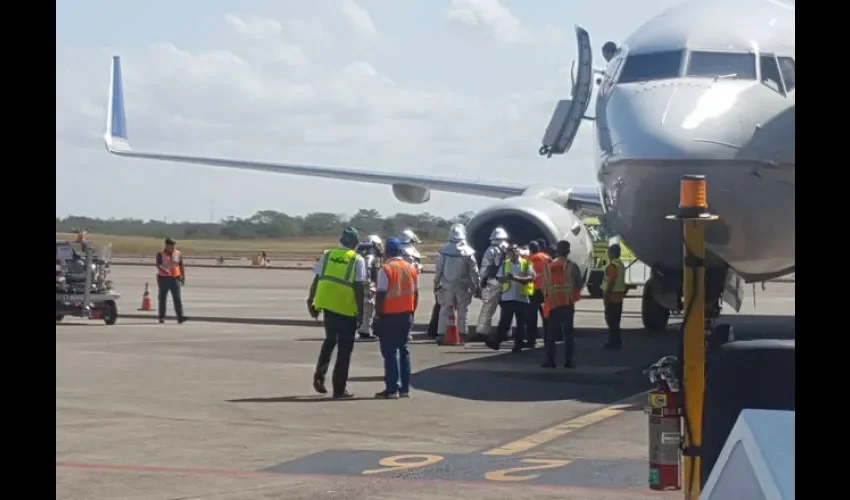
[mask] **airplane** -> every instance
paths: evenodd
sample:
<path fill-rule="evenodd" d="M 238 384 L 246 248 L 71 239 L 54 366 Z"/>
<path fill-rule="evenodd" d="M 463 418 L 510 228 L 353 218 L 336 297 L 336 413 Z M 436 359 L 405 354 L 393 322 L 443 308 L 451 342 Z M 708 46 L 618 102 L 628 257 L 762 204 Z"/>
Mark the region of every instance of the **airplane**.
<path fill-rule="evenodd" d="M 569 100 L 559 101 L 538 153 L 547 157 L 568 152 L 582 121 L 593 120 L 597 146 L 597 186 L 513 185 L 359 169 L 195 156 L 135 150 L 130 147 L 126 124 L 120 56 L 113 56 L 105 138 L 107 152 L 123 157 L 155 160 L 390 185 L 397 200 L 411 204 L 427 203 L 432 190 L 488 197 L 501 200 L 475 214 L 466 227 L 473 248 L 487 248 L 490 232 L 502 225 L 517 244 L 544 237 L 550 243 L 564 238 L 572 244 L 571 257 L 585 274 L 592 263 L 593 243 L 581 217 L 599 214 L 653 272 L 644 287 L 641 309 L 643 327 L 652 332 L 666 329 L 671 312 L 682 310 L 682 226 L 664 217 L 677 211 L 680 178 L 689 173 L 706 175 L 710 210 L 721 217 L 707 228 L 706 289 L 707 315 L 713 323 L 724 301 L 738 311 L 743 296 L 742 283 L 761 282 L 795 272 L 795 6 L 776 0 L 691 0 L 668 9 L 644 23 L 619 46 L 609 41 L 601 47 L 606 68 L 594 69 L 589 33 L 576 25 L 579 56 Z M 596 83 L 598 87 L 594 117 L 585 116 Z"/>

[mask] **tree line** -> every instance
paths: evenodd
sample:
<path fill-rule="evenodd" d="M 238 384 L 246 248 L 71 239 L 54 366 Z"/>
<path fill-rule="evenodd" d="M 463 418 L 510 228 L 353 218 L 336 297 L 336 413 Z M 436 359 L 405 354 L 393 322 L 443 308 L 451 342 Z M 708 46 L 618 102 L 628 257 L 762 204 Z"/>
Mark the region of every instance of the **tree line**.
<path fill-rule="evenodd" d="M 399 213 L 389 216 L 382 216 L 378 211 L 370 209 L 360 209 L 352 216 L 321 212 L 312 213 L 302 216 L 294 216 L 271 210 L 262 210 L 247 218 L 229 217 L 216 223 L 188 222 L 171 222 L 156 220 L 126 219 L 103 219 L 80 216 L 56 217 L 56 232 L 69 232 L 83 230 L 95 234 L 106 234 L 120 236 L 142 236 L 160 238 L 169 237 L 187 239 L 242 240 L 249 239 L 279 239 L 313 237 L 337 237 L 343 228 L 353 226 L 365 235 L 374 233 L 384 237 L 400 234 L 404 229 L 411 228 L 423 240 L 437 240 L 445 238 L 451 225 L 457 223 L 467 224 L 473 212 L 465 212 L 449 219 L 438 217 L 429 213 L 413 214 Z"/>

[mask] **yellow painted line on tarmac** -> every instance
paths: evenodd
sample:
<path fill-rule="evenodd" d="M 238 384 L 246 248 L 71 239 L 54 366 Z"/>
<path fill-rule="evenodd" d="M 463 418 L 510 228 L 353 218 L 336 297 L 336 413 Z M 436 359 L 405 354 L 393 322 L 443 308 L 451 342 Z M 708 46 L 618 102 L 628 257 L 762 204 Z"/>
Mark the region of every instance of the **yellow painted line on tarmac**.
<path fill-rule="evenodd" d="M 488 456 L 508 456 L 529 451 L 541 445 L 555 440 L 575 431 L 614 417 L 623 413 L 628 408 L 632 407 L 634 403 L 625 402 L 646 394 L 641 393 L 626 399 L 621 403 L 611 405 L 601 409 L 567 421 L 490 450 L 482 453 Z"/>

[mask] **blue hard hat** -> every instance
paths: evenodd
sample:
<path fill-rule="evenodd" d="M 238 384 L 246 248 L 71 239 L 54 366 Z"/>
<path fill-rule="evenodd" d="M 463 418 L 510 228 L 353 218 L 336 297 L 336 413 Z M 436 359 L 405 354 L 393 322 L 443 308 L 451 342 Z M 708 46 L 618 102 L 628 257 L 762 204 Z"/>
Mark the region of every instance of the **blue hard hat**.
<path fill-rule="evenodd" d="M 399 238 L 391 237 L 386 240 L 385 245 L 385 249 L 387 253 L 394 253 L 396 254 L 402 251 L 403 246 Z"/>

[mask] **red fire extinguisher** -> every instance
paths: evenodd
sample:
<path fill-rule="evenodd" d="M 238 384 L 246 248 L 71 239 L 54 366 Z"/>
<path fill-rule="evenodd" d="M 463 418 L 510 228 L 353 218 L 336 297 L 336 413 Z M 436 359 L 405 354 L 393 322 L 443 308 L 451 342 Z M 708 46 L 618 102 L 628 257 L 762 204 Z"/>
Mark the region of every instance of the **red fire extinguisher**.
<path fill-rule="evenodd" d="M 653 490 L 680 490 L 682 486 L 681 472 L 682 444 L 681 425 L 682 403 L 680 388 L 674 369 L 677 362 L 676 357 L 666 356 L 644 371 L 656 386 L 648 395 L 648 404 L 645 408 L 645 412 L 649 417 L 649 487 Z"/>

